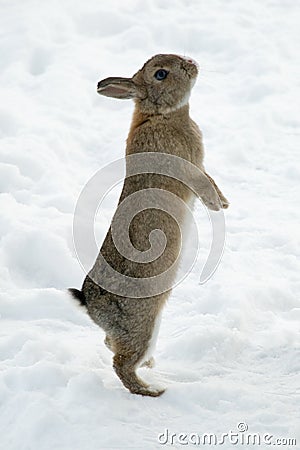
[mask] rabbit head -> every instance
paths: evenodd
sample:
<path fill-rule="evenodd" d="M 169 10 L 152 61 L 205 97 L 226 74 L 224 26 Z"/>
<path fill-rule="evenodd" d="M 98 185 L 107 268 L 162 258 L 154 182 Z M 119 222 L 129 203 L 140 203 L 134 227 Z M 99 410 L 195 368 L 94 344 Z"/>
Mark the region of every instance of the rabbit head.
<path fill-rule="evenodd" d="M 188 103 L 191 90 L 195 82 L 198 72 L 197 63 L 189 58 L 171 54 L 160 54 L 153 57 L 145 63 L 143 67 L 131 78 L 110 77 L 103 80 L 98 83 L 97 92 L 102 95 L 120 99 L 134 99 L 138 108 L 142 113 L 149 114 L 162 114 L 169 113 L 178 109 Z"/>

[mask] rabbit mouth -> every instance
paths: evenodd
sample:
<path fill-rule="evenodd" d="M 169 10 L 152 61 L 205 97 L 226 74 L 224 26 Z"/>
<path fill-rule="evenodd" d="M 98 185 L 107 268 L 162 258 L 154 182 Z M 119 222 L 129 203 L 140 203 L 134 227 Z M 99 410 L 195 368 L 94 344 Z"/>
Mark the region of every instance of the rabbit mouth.
<path fill-rule="evenodd" d="M 193 87 L 196 81 L 196 79 L 198 75 L 198 70 L 197 66 L 193 65 L 186 66 L 188 65 L 184 64 L 183 64 L 181 68 L 182 68 L 190 80 L 191 82 L 191 88 Z"/>

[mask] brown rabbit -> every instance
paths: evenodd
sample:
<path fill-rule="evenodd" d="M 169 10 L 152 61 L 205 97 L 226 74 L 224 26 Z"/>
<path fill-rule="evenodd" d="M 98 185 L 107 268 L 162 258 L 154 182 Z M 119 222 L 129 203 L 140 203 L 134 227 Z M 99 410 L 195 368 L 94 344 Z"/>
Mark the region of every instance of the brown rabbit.
<path fill-rule="evenodd" d="M 103 288 L 102 282 L 107 275 L 101 263 L 101 258 L 105 259 L 114 270 L 136 280 L 155 277 L 173 264 L 176 269 L 181 242 L 181 229 L 185 216 L 184 211 L 180 209 L 176 220 L 161 206 L 145 209 L 141 208 L 139 213 L 134 216 L 129 228 L 129 236 L 133 247 L 142 253 L 149 250 L 149 235 L 154 230 L 162 230 L 166 237 L 166 243 L 163 253 L 154 260 L 142 262 L 124 256 L 116 249 L 111 226 L 108 232 L 94 266 L 85 279 L 81 291 L 74 289 L 69 290 L 87 309 L 90 316 L 106 333 L 105 343 L 114 354 L 113 363 L 114 369 L 126 388 L 136 394 L 151 396 L 160 396 L 165 390 L 149 386 L 137 376 L 136 369 L 142 365 L 152 367 L 153 361 L 151 352 L 158 332 L 160 313 L 170 293 L 170 289 L 162 289 L 158 295 L 143 293 L 139 299 L 126 294 L 126 282 L 122 287 L 124 295 L 119 295 Z M 227 208 L 229 204 L 211 177 L 206 174 L 203 165 L 203 149 L 201 133 L 197 125 L 190 119 L 188 100 L 198 73 L 197 64 L 191 59 L 172 54 L 160 54 L 153 57 L 131 78 L 107 78 L 98 83 L 98 93 L 105 96 L 121 99 L 134 99 L 135 108 L 126 148 L 126 156 L 147 152 L 173 155 L 196 166 L 199 170 L 199 179 L 190 180 L 206 206 L 211 209 Z M 158 173 L 139 173 L 125 178 L 119 205 L 131 195 L 147 189 L 160 190 L 175 195 L 187 204 L 194 195 L 192 190 L 177 179 Z M 125 231 L 119 228 L 120 234 Z"/>

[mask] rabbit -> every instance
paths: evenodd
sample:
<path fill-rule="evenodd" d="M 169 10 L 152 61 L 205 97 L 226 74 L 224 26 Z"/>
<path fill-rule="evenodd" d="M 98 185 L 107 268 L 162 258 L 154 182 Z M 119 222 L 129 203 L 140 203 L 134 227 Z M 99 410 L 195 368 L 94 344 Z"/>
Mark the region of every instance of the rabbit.
<path fill-rule="evenodd" d="M 158 54 L 147 61 L 139 71 L 131 78 L 110 77 L 98 82 L 97 92 L 101 95 L 118 99 L 134 99 L 135 107 L 126 147 L 126 156 L 144 152 L 160 152 L 174 155 L 190 162 L 200 169 L 199 186 L 201 199 L 208 208 L 216 211 L 229 206 L 228 202 L 214 181 L 205 171 L 203 164 L 204 153 L 201 133 L 197 125 L 189 116 L 189 97 L 198 73 L 198 65 L 193 59 L 173 54 Z M 101 287 L 101 280 L 105 275 L 99 267 L 98 257 L 93 267 L 86 277 L 81 290 L 69 289 L 71 295 L 85 307 L 90 316 L 106 333 L 105 344 L 113 353 L 113 368 L 123 384 L 131 393 L 154 397 L 160 396 L 166 389 L 148 385 L 137 375 L 136 370 L 142 366 L 153 367 L 154 363 L 152 353 L 158 331 L 162 310 L 170 294 L 171 288 L 161 294 L 136 298 L 117 295 Z M 99 253 L 117 272 L 136 278 L 145 278 L 155 276 L 178 257 L 181 239 L 179 225 L 164 211 L 153 208 L 142 211 L 133 218 L 130 228 L 130 239 L 134 247 L 142 252 L 149 248 L 149 233 L 155 229 L 161 229 L 168 238 L 164 253 L 154 261 L 146 263 L 137 263 L 122 256 L 115 247 L 110 227 Z M 125 178 L 119 204 L 131 194 L 147 188 L 156 188 L 175 194 L 187 204 L 194 194 L 189 188 L 179 181 L 157 173 L 142 173 Z M 184 221 L 184 212 L 178 221 Z"/>

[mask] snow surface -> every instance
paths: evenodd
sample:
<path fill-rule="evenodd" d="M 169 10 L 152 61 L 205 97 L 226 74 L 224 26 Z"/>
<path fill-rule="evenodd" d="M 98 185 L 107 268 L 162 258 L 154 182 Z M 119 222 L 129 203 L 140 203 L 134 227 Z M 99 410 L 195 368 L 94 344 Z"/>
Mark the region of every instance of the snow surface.
<path fill-rule="evenodd" d="M 270 433 L 276 437 L 297 438 L 300 447 L 299 380 L 300 359 L 299 336 L 300 309 L 299 182 L 300 175 L 299 152 L 299 2 L 291 0 L 182 0 L 72 1 L 2 0 L 0 8 L 0 135 L 1 139 L 0 194 L 1 217 L 0 390 L 0 448 L 4 450 L 44 450 L 152 449 L 165 447 L 158 443 L 157 436 L 168 428 L 171 433 L 224 433 L 236 429 L 239 422 L 246 422 L 250 433 Z M 221 264 L 209 283 L 200 286 L 198 268 L 174 291 L 164 312 L 156 353 L 157 366 L 153 370 L 141 369 L 141 377 L 167 386 L 166 394 L 157 399 L 134 396 L 124 389 L 111 367 L 111 354 L 103 344 L 103 332 L 93 324 L 80 308 L 76 308 L 65 292 L 68 286 L 80 287 L 84 275 L 76 258 L 72 240 L 73 211 L 80 191 L 96 170 L 123 155 L 133 104 L 99 97 L 95 90 L 97 81 L 108 76 L 131 76 L 152 54 L 169 52 L 188 55 L 199 61 L 201 72 L 191 98 L 191 114 L 204 132 L 207 170 L 217 181 L 232 204 L 226 213 L 227 243 Z M 97 229 L 98 243 L 102 240 L 109 225 L 119 191 L 117 187 L 103 207 Z M 203 234 L 203 256 L 209 247 L 209 225 L 203 208 L 198 202 L 194 214 Z M 241 444 L 227 445 L 219 448 L 248 448 Z M 171 448 L 185 448 L 177 442 Z"/>

